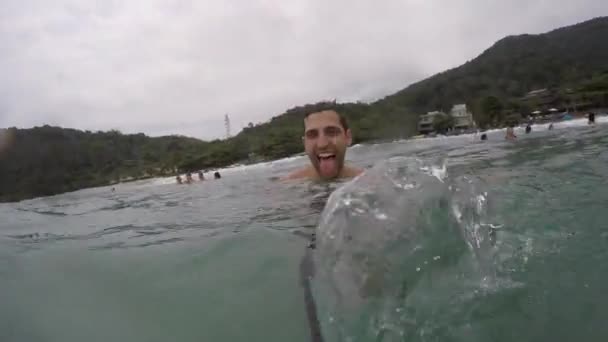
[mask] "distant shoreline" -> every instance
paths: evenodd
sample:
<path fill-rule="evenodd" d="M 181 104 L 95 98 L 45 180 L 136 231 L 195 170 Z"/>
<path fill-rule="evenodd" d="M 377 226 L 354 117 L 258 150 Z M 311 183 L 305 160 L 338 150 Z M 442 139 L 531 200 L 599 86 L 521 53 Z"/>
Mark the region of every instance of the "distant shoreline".
<path fill-rule="evenodd" d="M 118 181 L 112 181 L 105 184 L 96 185 L 88 187 L 84 187 L 64 192 L 40 196 L 24 196 L 15 200 L 8 200 L 4 197 L 0 198 L 0 203 L 17 203 L 23 201 L 59 195 L 66 193 L 88 189 L 103 187 L 107 187 L 115 185 L 126 184 L 149 179 L 162 178 L 168 178 L 176 176 L 178 174 L 159 174 L 155 175 L 149 174 L 138 177 L 132 177 L 124 178 Z M 249 162 L 245 161 L 227 166 L 215 168 L 219 170 L 224 170 L 242 166 L 249 166 L 264 163 L 274 162 L 288 158 L 301 157 L 305 157 L 305 153 L 298 153 L 283 158 L 258 160 L 254 162 Z M 448 135 L 442 135 L 423 137 L 418 137 L 414 136 L 397 140 L 405 142 L 414 141 L 421 139 L 430 139 L 479 134 L 489 130 L 504 130 L 506 126 L 496 127 L 471 133 Z M 395 142 L 395 139 L 387 138 L 385 139 L 371 140 L 357 145 L 372 145 Z M 586 120 L 586 116 L 579 116 L 569 120 L 553 121 L 554 124 L 569 122 L 577 122 L 581 120 Z M 601 113 L 596 115 L 596 119 L 608 117 L 608 113 Z M 532 125 L 545 125 L 552 122 L 539 122 Z M 524 127 L 523 124 L 516 127 Z M 582 124 L 580 127 L 584 127 Z"/>

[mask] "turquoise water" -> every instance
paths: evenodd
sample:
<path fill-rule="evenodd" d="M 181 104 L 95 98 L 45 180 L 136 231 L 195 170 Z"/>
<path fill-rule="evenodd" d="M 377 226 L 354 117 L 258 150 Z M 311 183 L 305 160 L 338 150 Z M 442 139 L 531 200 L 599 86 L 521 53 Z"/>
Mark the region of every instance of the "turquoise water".
<path fill-rule="evenodd" d="M 608 314 L 608 213 L 608 135 L 601 117 L 598 124 L 591 127 L 580 121 L 558 124 L 552 132 L 538 126 L 530 135 L 520 133 L 518 142 L 504 142 L 500 131 L 490 132 L 488 142 L 480 142 L 476 135 L 356 146 L 349 151 L 350 162 L 370 169 L 353 182 L 331 184 L 279 183 L 272 179 L 306 162 L 301 156 L 271 163 L 222 170 L 223 178 L 177 187 L 170 178 L 119 185 L 116 189 L 98 188 L 0 206 L 0 341 L 311 341 L 300 271 L 302 258 L 308 250 L 316 267 L 311 287 L 325 341 L 607 341 L 608 329 L 603 321 Z M 315 249 L 307 249 L 312 232 L 316 233 Z"/>

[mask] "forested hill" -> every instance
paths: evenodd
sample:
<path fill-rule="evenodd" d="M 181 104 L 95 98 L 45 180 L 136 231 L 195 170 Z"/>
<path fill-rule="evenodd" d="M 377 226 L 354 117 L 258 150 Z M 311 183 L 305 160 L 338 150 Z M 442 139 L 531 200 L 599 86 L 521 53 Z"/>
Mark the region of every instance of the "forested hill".
<path fill-rule="evenodd" d="M 608 71 L 608 17 L 601 17 L 571 26 L 560 28 L 544 34 L 510 36 L 500 40 L 476 58 L 456 68 L 443 72 L 411 85 L 404 89 L 379 101 L 375 105 L 398 107 L 407 107 L 413 114 L 437 109 L 447 109 L 454 103 L 472 103 L 486 96 L 496 96 L 503 99 L 519 97 L 532 90 L 542 88 L 555 88 L 576 87 L 594 76 Z"/>
<path fill-rule="evenodd" d="M 49 195 L 84 188 L 155 175 L 174 175 L 174 167 L 191 155 L 198 154 L 211 144 L 196 139 L 176 136 L 153 138 L 148 137 L 143 134 L 124 135 L 117 131 L 95 133 L 57 127 L 45 126 L 29 129 L 20 129 L 12 128 L 0 130 L 0 201 L 10 201 L 37 196 Z"/>
<path fill-rule="evenodd" d="M 526 108 L 517 100 L 529 91 L 540 88 L 549 88 L 568 101 L 580 99 L 592 103 L 608 105 L 608 18 L 603 17 L 538 35 L 523 35 L 507 37 L 497 42 L 479 56 L 461 66 L 430 77 L 373 103 L 346 103 L 340 105 L 352 128 L 355 142 L 406 137 L 416 134 L 416 124 L 419 115 L 431 110 L 448 110 L 453 104 L 466 103 L 472 109 L 476 122 L 482 126 L 504 124 L 504 112 L 515 112 L 526 115 L 531 108 Z M 251 124 L 236 136 L 229 139 L 206 142 L 190 138 L 175 136 L 152 138 L 142 134 L 124 135 L 117 131 L 93 133 L 47 126 L 30 129 L 0 129 L 0 202 L 52 194 L 134 178 L 174 174 L 176 170 L 180 172 L 226 166 L 237 162 L 275 159 L 302 152 L 302 118 L 295 107 L 261 124 Z"/>

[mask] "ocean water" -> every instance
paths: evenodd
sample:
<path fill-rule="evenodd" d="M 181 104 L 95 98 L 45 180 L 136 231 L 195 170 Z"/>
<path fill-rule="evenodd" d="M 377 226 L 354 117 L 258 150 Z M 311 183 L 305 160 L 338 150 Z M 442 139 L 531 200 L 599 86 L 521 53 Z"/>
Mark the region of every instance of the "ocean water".
<path fill-rule="evenodd" d="M 536 126 L 530 135 L 518 130 L 518 142 L 504 142 L 502 130 L 490 131 L 486 142 L 472 135 L 355 146 L 349 150 L 348 160 L 368 170 L 355 180 L 329 184 L 276 182 L 275 178 L 307 162 L 301 155 L 275 162 L 221 169 L 223 179 L 176 186 L 171 178 L 144 181 L 91 189 L 0 206 L 0 341 L 311 341 L 311 326 L 319 328 L 325 341 L 608 341 L 608 226 L 608 119 L 599 116 L 597 125 L 588 126 L 583 119 L 560 123 L 550 132 L 546 126 Z M 311 297 L 315 306 L 317 326 L 307 313 Z M 302 261 L 308 261 L 311 269 L 303 273 Z"/>

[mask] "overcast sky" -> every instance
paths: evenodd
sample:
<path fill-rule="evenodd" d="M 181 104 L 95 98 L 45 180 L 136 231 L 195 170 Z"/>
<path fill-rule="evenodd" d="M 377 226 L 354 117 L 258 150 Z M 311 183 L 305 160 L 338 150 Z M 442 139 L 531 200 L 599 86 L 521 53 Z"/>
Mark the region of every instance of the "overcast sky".
<path fill-rule="evenodd" d="M 425 77 L 472 59 L 500 38 L 510 34 L 538 33 L 608 14 L 608 0 L 553 1 L 549 0 L 196 0 L 0 0 L 0 127 L 29 127 L 45 124 L 93 130 L 119 129 L 126 133 L 142 132 L 154 136 L 173 133 L 208 139 L 224 136 L 224 114 L 229 113 L 234 134 L 249 122 L 262 122 L 295 105 L 326 99 L 369 101 L 389 94 Z"/>

